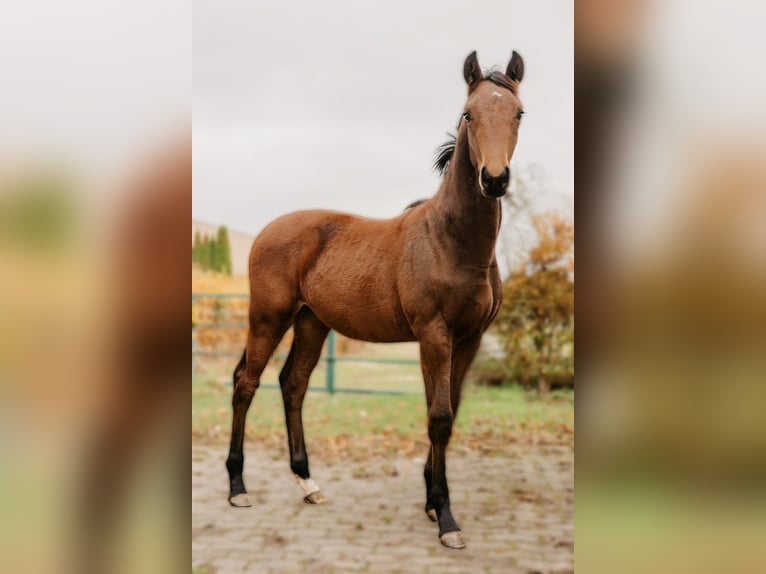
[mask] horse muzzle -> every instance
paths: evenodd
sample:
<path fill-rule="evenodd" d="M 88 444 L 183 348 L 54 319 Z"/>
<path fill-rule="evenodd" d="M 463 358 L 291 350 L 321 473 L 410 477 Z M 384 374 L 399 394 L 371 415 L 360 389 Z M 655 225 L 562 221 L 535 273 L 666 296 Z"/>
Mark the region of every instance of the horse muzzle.
<path fill-rule="evenodd" d="M 502 197 L 506 193 L 510 180 L 510 170 L 507 165 L 499 176 L 491 176 L 486 168 L 487 167 L 482 167 L 480 175 L 481 184 L 480 187 L 481 193 L 486 197 L 496 199 Z"/>

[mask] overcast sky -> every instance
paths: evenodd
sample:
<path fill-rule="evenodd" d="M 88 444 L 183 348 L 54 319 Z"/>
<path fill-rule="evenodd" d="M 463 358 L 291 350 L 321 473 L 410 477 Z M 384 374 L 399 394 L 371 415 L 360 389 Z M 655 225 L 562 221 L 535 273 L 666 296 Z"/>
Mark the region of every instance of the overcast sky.
<path fill-rule="evenodd" d="M 192 15 L 186 0 L 134 0 L 127 2 L 91 0 L 4 2 L 0 24 L 0 171 L 3 165 L 66 165 L 77 179 L 118 181 L 146 165 L 153 154 L 164 153 L 169 145 L 188 133 L 192 66 L 191 41 Z M 118 191 L 119 185 L 96 186 L 99 192 Z"/>
<path fill-rule="evenodd" d="M 434 150 L 454 128 L 467 94 L 461 70 L 467 53 L 477 50 L 481 67 L 506 66 L 513 48 L 523 55 L 527 69 L 519 93 L 527 111 L 511 167 L 541 164 L 547 176 L 551 193 L 571 204 L 573 181 L 573 13 L 571 1 L 468 1 L 370 2 L 312 1 L 274 2 L 194 0 L 193 63 L 194 218 L 254 233 L 278 215 L 298 209 L 321 208 L 347 211 L 374 217 L 393 217 L 414 199 L 432 196 L 440 182 L 431 168 Z"/>

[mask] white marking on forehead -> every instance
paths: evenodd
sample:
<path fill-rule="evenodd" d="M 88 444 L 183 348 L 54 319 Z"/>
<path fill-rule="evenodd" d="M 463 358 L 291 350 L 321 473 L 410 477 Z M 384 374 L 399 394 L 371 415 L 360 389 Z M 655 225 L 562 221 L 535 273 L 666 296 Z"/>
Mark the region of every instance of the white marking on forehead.
<path fill-rule="evenodd" d="M 497 97 L 501 98 L 502 96 L 502 94 L 496 90 L 494 91 L 493 91 L 491 95 L 495 97 Z"/>

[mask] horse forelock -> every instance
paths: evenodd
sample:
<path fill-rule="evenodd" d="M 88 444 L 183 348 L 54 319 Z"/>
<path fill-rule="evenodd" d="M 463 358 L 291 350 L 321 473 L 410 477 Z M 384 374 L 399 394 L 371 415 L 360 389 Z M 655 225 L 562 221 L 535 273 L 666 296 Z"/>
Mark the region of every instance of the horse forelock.
<path fill-rule="evenodd" d="M 496 85 L 509 90 L 515 95 L 517 92 L 519 82 L 515 81 L 510 78 L 503 72 L 495 68 L 487 70 L 484 73 L 483 81 L 490 81 Z"/>

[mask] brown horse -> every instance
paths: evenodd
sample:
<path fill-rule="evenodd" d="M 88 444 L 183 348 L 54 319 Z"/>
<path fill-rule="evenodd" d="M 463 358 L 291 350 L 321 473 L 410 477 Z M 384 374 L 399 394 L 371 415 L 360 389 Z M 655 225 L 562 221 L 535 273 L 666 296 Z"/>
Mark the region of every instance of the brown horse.
<path fill-rule="evenodd" d="M 295 330 L 293 344 L 279 377 L 286 416 L 291 468 L 304 492 L 307 504 L 326 501 L 310 476 L 304 440 L 301 411 L 310 376 L 319 359 L 324 340 L 331 328 L 349 337 L 374 342 L 419 341 L 428 412 L 428 433 L 431 445 L 424 471 L 426 486 L 426 514 L 438 523 L 441 543 L 451 548 L 465 547 L 459 527 L 451 514 L 445 467 L 445 452 L 459 404 L 463 379 L 478 349 L 482 334 L 494 318 L 500 304 L 501 284 L 494 251 L 501 220 L 501 196 L 505 195 L 510 179 L 509 163 L 515 149 L 522 108 L 516 92 L 524 71 L 523 59 L 514 51 L 505 73 L 497 71 L 482 74 L 475 51 L 465 59 L 463 75 L 468 86 L 468 96 L 455 139 L 442 147 L 435 165 L 445 174 L 439 191 L 431 199 L 416 205 L 391 220 L 377 220 L 329 211 L 302 211 L 282 216 L 267 226 L 255 240 L 249 260 L 251 293 L 248 337 L 244 354 L 234 372 L 232 438 L 227 464 L 230 480 L 230 503 L 235 506 L 250 506 L 242 478 L 245 417 L 267 361 L 291 324 Z"/>

